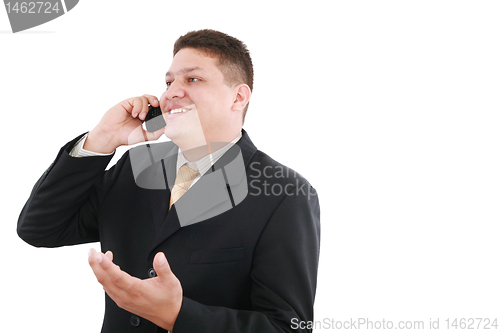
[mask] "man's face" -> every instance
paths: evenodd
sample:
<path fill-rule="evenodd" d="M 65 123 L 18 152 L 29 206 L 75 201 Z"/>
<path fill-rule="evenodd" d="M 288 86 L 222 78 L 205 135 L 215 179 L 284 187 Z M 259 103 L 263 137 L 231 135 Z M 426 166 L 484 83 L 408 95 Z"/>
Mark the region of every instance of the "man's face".
<path fill-rule="evenodd" d="M 227 127 L 235 94 L 233 89 L 225 83 L 223 74 L 217 66 L 218 59 L 210 57 L 200 51 L 190 48 L 184 48 L 177 52 L 166 75 L 167 90 L 162 95 L 160 99 L 160 106 L 167 119 L 167 126 L 164 134 L 173 141 L 183 141 L 194 135 L 198 135 L 201 129 L 206 140 L 211 141 L 217 138 L 217 132 Z M 188 109 L 193 104 L 197 107 L 192 111 L 170 114 L 170 111 L 178 109 Z"/>

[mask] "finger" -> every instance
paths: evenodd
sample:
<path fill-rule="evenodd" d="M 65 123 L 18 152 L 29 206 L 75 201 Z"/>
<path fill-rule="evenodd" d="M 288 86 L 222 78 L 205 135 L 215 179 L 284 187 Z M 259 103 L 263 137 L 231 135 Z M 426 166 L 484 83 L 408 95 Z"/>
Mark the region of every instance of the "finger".
<path fill-rule="evenodd" d="M 122 270 L 110 260 L 112 252 L 108 251 L 104 254 L 91 250 L 89 253 L 89 262 L 99 283 L 102 285 L 104 290 L 109 297 L 114 300 L 118 306 L 128 311 L 132 311 L 137 303 L 139 304 L 137 297 L 143 294 L 141 283 L 140 279 L 131 276 Z"/>
<path fill-rule="evenodd" d="M 149 110 L 149 100 L 145 96 L 141 96 L 140 98 L 142 102 L 142 109 L 138 117 L 142 120 L 144 120 Z"/>
<path fill-rule="evenodd" d="M 98 264 L 102 271 L 106 273 L 109 278 L 109 280 L 112 284 L 120 289 L 124 289 L 128 290 L 133 282 L 133 278 L 128 274 L 120 269 L 120 267 L 113 263 L 108 256 L 101 254 L 102 261 Z"/>
<path fill-rule="evenodd" d="M 119 307 L 129 310 L 137 303 L 137 296 L 142 294 L 141 289 L 140 280 L 132 276 L 121 270 L 118 266 L 111 262 L 106 255 L 100 254 L 103 260 L 94 267 L 94 273 L 101 284 L 104 290 L 109 297 L 114 300 Z"/>
<path fill-rule="evenodd" d="M 102 253 L 98 253 L 93 249 L 89 249 L 89 254 L 88 261 L 99 283 L 103 284 L 107 278 L 107 274 L 103 271 L 99 264 L 102 260 Z"/>
<path fill-rule="evenodd" d="M 142 124 L 134 128 L 129 134 L 128 139 L 127 137 L 128 145 L 130 145 L 147 141 L 147 134 L 144 130 Z"/>
<path fill-rule="evenodd" d="M 167 259 L 166 258 L 164 253 L 160 252 L 158 252 L 155 256 L 153 262 L 153 267 L 155 270 L 157 274 L 160 279 L 166 279 L 170 278 L 170 275 L 173 275 Z"/>
<path fill-rule="evenodd" d="M 97 251 L 94 250 L 96 249 L 90 248 L 88 254 L 88 259 L 89 263 L 91 266 L 98 262 L 96 261 L 101 259 L 96 255 L 98 254 Z"/>
<path fill-rule="evenodd" d="M 140 119 L 145 120 L 147 114 L 149 110 L 149 104 L 155 107 L 159 106 L 159 102 L 156 96 L 145 94 L 140 98 L 142 98 L 144 103 L 145 103 L 143 110 L 139 116 Z"/>
<path fill-rule="evenodd" d="M 113 254 L 112 252 L 108 250 L 105 254 L 112 262 L 113 259 Z"/>
<path fill-rule="evenodd" d="M 129 102 L 132 107 L 131 114 L 134 118 L 138 117 L 143 110 L 144 106 L 144 102 L 143 98 L 139 97 L 135 97 L 128 101 L 131 101 Z"/>
<path fill-rule="evenodd" d="M 99 283 L 101 283 L 106 290 L 124 289 L 128 290 L 133 282 L 133 278 L 128 274 L 120 269 L 117 265 L 112 262 L 110 258 L 112 254 L 109 250 L 105 255 L 92 249 L 89 258 L 89 262 Z"/>
<path fill-rule="evenodd" d="M 159 139 L 164 132 L 165 128 L 162 128 L 154 132 L 149 132 L 143 129 L 143 134 L 145 138 L 146 141 L 154 141 Z"/>
<path fill-rule="evenodd" d="M 153 105 L 151 106 L 156 107 L 159 105 L 159 102 L 155 96 L 151 95 L 146 95 L 146 94 L 140 97 L 143 101 L 143 109 L 139 117 L 141 120 L 145 120 L 147 114 L 149 110 L 149 105 Z"/>
<path fill-rule="evenodd" d="M 148 101 L 148 103 L 155 107 L 158 107 L 159 105 L 159 101 L 157 97 L 153 95 L 145 94 L 142 96 L 145 97 Z"/>

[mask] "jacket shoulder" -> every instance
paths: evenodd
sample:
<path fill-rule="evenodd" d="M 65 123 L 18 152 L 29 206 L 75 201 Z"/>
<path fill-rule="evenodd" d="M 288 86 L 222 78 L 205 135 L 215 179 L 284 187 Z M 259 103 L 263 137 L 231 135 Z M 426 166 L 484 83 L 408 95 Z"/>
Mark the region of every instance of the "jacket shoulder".
<path fill-rule="evenodd" d="M 308 180 L 297 171 L 275 160 L 265 153 L 259 150 L 258 149 L 249 164 L 249 176 L 252 178 L 263 178 L 276 181 L 277 182 L 290 182 L 292 181 L 297 184 L 302 185 L 311 186 Z"/>

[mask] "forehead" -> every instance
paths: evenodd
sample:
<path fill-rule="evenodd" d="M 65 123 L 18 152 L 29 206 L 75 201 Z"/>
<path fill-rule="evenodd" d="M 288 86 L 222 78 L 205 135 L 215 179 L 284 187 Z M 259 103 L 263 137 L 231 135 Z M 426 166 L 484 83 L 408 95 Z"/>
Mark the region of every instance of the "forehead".
<path fill-rule="evenodd" d="M 190 48 L 184 48 L 177 52 L 167 73 L 166 72 L 166 76 L 173 76 L 180 75 L 192 72 L 201 72 L 210 73 L 214 74 L 218 72 L 222 74 L 219 69 L 217 65 L 218 59 L 210 56 L 203 52 Z"/>

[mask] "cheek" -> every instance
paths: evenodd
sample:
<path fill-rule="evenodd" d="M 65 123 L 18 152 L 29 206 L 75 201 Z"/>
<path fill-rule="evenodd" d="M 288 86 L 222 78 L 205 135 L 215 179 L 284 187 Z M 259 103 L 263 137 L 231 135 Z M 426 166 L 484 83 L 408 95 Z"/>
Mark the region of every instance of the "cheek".
<path fill-rule="evenodd" d="M 198 102 L 206 108 L 211 114 L 216 115 L 220 113 L 221 109 L 229 108 L 231 103 L 231 98 L 224 91 L 218 90 L 213 90 L 211 91 L 207 91 L 202 94 L 198 94 L 195 102 Z M 194 101 L 194 95 L 193 98 Z"/>
<path fill-rule="evenodd" d="M 167 100 L 166 96 L 167 92 L 165 91 L 161 96 L 159 100 L 160 104 L 160 106 L 161 110 L 165 110 L 167 102 Z"/>
<path fill-rule="evenodd" d="M 217 97 L 209 92 L 203 91 L 197 92 L 191 91 L 188 98 L 193 104 L 195 104 L 200 113 L 200 116 L 212 113 L 212 109 L 217 106 Z"/>
<path fill-rule="evenodd" d="M 232 101 L 231 96 L 227 91 L 219 89 L 197 89 L 193 87 L 193 89 L 186 93 L 191 101 L 197 106 L 200 120 L 203 124 L 207 125 L 215 123 L 220 123 L 221 119 L 227 116 L 223 110 L 230 109 Z"/>

